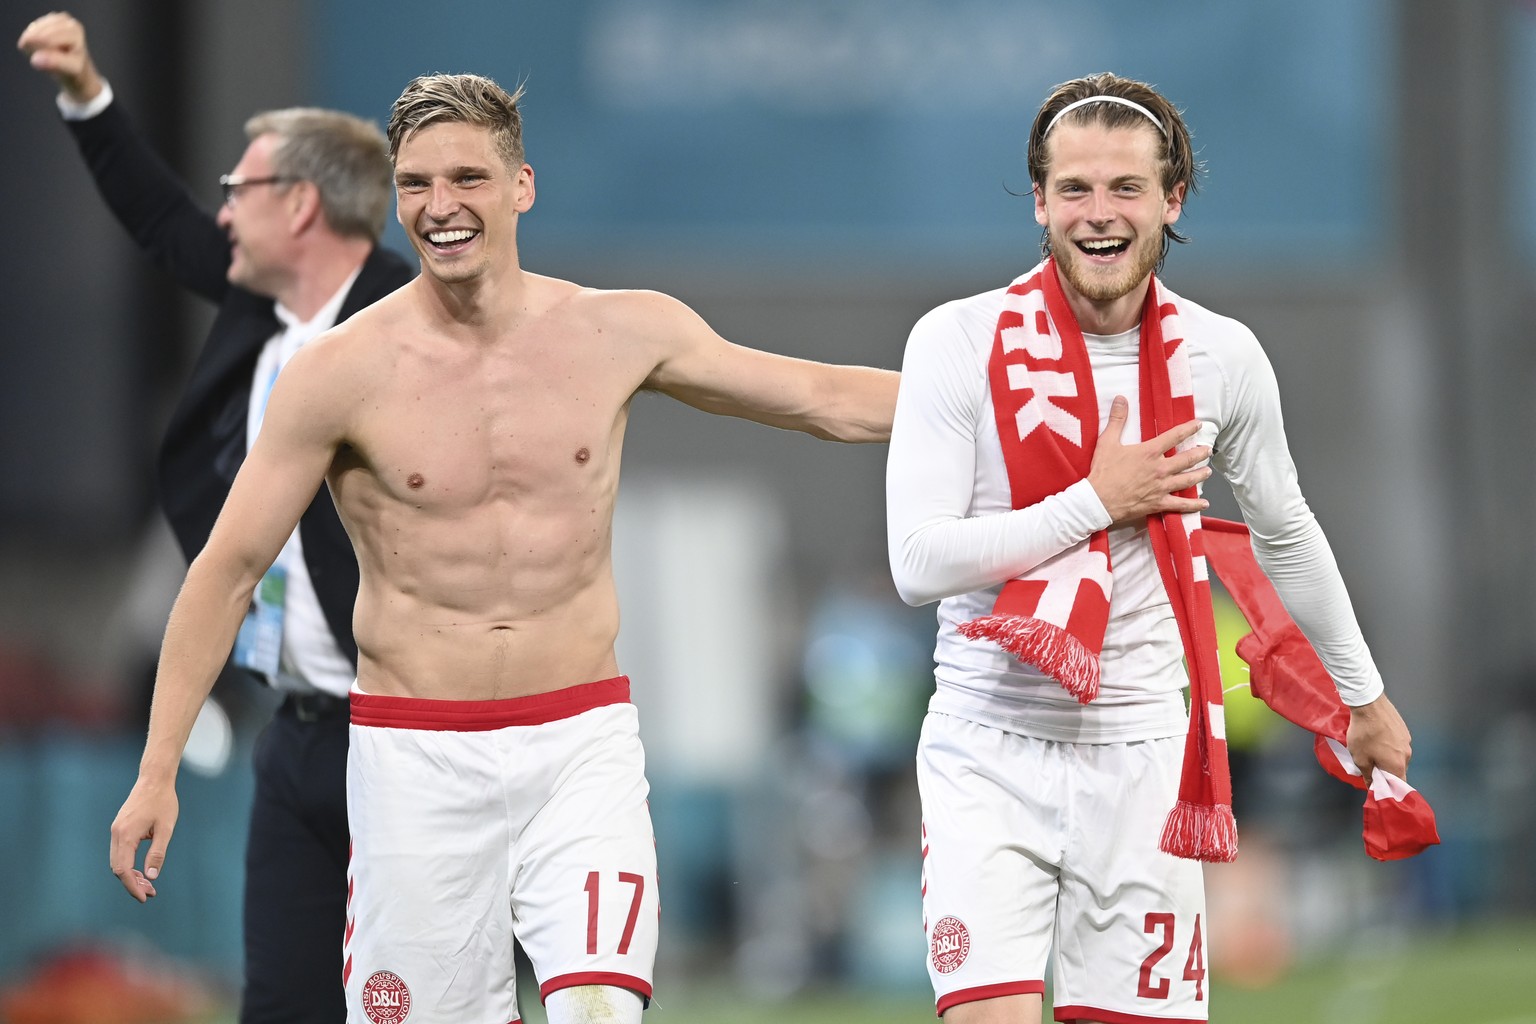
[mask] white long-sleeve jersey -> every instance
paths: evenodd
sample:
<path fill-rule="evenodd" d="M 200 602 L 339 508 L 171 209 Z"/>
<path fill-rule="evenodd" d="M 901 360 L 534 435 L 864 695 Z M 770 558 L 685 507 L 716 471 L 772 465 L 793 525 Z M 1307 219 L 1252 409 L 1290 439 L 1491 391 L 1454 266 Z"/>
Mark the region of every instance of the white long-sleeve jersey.
<path fill-rule="evenodd" d="M 1052 680 L 988 642 L 966 640 L 956 626 L 989 612 L 1004 582 L 1076 545 L 1111 522 L 1093 487 L 1084 479 L 1028 508 L 1013 510 L 986 370 L 1006 287 L 941 305 L 917 322 L 907 344 L 887 466 L 887 518 L 890 565 L 898 592 L 911 605 L 939 600 L 935 693 L 929 709 L 1030 736 L 1064 742 L 1123 742 L 1181 734 L 1188 724 L 1180 690 L 1187 685 L 1180 635 L 1158 571 L 1144 520 L 1109 530 L 1113 593 L 1102 658 L 1100 696 L 1083 706 Z M 1212 467 L 1227 479 L 1250 529 L 1256 555 L 1289 611 L 1318 652 L 1348 706 L 1374 700 L 1384 690 L 1326 538 L 1302 495 L 1284 434 L 1277 382 L 1257 339 L 1245 326 L 1169 293 L 1178 305 L 1193 376 L 1199 443 L 1213 445 Z M 1123 443 L 1139 442 L 1138 329 L 1114 336 L 1085 335 L 1103 428 L 1113 397 L 1124 396 L 1130 407 Z"/>

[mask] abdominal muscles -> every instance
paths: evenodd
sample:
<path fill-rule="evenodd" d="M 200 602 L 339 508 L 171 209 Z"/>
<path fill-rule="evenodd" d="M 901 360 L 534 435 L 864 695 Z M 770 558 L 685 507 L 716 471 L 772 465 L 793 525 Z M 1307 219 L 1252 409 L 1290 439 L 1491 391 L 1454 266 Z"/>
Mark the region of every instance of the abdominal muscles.
<path fill-rule="evenodd" d="M 526 501 L 495 500 L 451 512 L 386 505 L 364 530 L 352 524 L 355 542 L 360 531 L 370 535 L 360 546 L 362 581 L 353 625 L 360 652 L 358 685 L 364 692 L 449 699 L 496 699 L 542 692 L 617 675 L 612 646 L 618 629 L 618 611 L 611 571 L 611 503 L 583 501 L 573 513 L 568 502 L 553 502 L 543 510 Z"/>

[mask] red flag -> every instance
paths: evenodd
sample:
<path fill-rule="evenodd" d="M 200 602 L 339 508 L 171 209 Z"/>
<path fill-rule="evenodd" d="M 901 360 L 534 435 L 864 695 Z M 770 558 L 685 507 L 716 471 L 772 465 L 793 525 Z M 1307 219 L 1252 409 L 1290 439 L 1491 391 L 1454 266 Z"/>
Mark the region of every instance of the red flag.
<path fill-rule="evenodd" d="M 1368 788 L 1346 747 L 1349 713 L 1323 663 L 1285 609 L 1283 603 L 1254 558 L 1246 525 L 1204 516 L 1202 526 L 1207 562 L 1221 581 L 1254 631 L 1237 643 L 1236 652 L 1249 665 L 1252 693 L 1287 720 L 1315 734 L 1314 750 L 1321 765 L 1330 774 L 1367 792 L 1363 828 L 1367 854 L 1382 861 L 1410 857 L 1439 842 L 1434 814 L 1426 799 L 1405 781 L 1377 768 Z"/>

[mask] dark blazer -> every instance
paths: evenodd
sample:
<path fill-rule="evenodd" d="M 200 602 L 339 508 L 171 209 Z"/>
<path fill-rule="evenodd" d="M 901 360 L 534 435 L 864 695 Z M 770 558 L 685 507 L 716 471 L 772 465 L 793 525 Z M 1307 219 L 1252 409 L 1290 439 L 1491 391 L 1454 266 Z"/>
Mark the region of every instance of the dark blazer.
<path fill-rule="evenodd" d="M 184 183 L 146 143 L 115 99 L 100 115 L 84 121 L 66 121 L 105 201 L 139 246 L 180 284 L 215 303 L 219 310 L 168 425 L 158 463 L 160 502 L 184 553 L 190 561 L 203 548 L 246 452 L 246 428 L 254 367 L 263 346 L 280 328 L 272 301 L 230 284 L 225 276 L 231 261 L 229 240 L 212 215 L 195 203 Z M 326 488 L 322 486 L 299 524 L 305 562 L 327 622 L 341 650 L 356 664 L 357 650 L 350 627 L 360 577 L 353 550 Z M 391 250 L 374 247 L 344 300 L 337 318 L 341 321 L 411 280 L 416 270 Z"/>

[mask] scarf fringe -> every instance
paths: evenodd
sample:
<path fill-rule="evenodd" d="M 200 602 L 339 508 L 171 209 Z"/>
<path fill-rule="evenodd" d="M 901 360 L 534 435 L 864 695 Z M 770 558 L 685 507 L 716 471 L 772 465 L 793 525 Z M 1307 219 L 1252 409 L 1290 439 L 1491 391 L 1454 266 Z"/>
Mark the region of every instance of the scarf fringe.
<path fill-rule="evenodd" d="M 1163 851 L 1177 857 L 1212 862 L 1230 862 L 1236 859 L 1238 848 L 1237 826 L 1231 805 L 1222 804 L 1200 804 L 1181 800 L 1168 815 L 1159 844 Z"/>
<path fill-rule="evenodd" d="M 958 626 L 959 633 L 970 640 L 990 640 L 1025 663 L 1035 666 L 1060 683 L 1066 691 L 1082 704 L 1090 703 L 1099 695 L 1100 665 L 1098 657 L 1075 636 L 1066 630 L 1042 619 L 993 614 L 976 619 Z"/>

